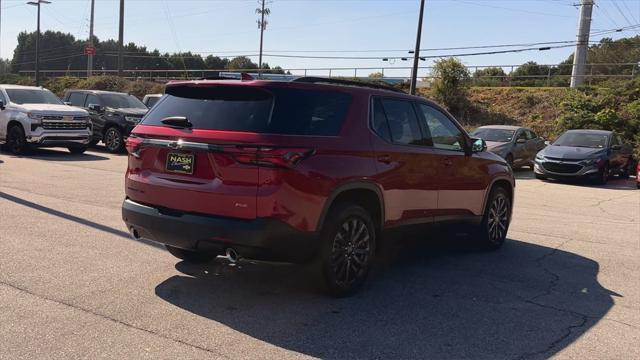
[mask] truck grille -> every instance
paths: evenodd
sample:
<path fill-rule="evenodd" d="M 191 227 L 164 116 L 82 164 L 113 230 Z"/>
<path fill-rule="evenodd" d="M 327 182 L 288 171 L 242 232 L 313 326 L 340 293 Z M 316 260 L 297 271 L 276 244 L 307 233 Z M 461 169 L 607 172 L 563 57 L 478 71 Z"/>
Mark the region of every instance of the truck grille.
<path fill-rule="evenodd" d="M 565 174 L 572 174 L 576 173 L 582 169 L 582 166 L 578 164 L 563 163 L 545 162 L 542 165 L 547 171 L 556 173 Z"/>
<path fill-rule="evenodd" d="M 42 128 L 50 130 L 79 130 L 87 128 L 89 123 L 89 116 L 66 116 L 48 115 L 43 117 L 42 122 Z"/>

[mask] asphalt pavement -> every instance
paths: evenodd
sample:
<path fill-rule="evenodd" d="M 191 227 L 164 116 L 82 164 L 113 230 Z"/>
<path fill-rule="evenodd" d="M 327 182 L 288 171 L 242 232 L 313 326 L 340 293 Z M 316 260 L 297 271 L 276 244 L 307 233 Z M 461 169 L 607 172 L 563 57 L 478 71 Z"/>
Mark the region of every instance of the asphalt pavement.
<path fill-rule="evenodd" d="M 387 248 L 366 286 L 352 298 L 332 299 L 317 292 L 302 266 L 245 262 L 235 267 L 219 260 L 199 267 L 178 261 L 158 245 L 131 240 L 120 217 L 126 156 L 94 151 L 79 156 L 56 150 L 40 150 L 26 158 L 0 153 L 0 359 L 66 359 L 70 358 L 147 359 L 226 359 L 305 358 L 534 359 L 554 356 L 561 359 L 640 359 L 640 193 L 632 180 L 613 180 L 606 187 L 538 181 L 527 171 L 518 171 L 514 218 L 505 247 L 495 252 L 475 250 L 472 235 L 426 231 L 394 237 L 398 244 Z"/>

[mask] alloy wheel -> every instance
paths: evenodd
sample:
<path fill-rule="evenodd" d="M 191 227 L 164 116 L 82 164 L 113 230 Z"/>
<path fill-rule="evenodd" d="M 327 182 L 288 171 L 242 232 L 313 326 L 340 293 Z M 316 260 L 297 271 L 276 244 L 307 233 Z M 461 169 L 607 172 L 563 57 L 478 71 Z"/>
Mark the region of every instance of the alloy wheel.
<path fill-rule="evenodd" d="M 9 136 L 8 142 L 10 151 L 15 154 L 19 154 L 24 148 L 26 142 L 22 133 L 17 127 L 12 127 L 10 131 Z"/>
<path fill-rule="evenodd" d="M 114 128 L 110 128 L 105 135 L 104 139 L 105 145 L 108 150 L 112 152 L 118 150 L 121 144 L 121 138 L 120 134 L 118 130 Z"/>
<path fill-rule="evenodd" d="M 509 206 L 507 198 L 502 194 L 498 194 L 494 199 L 489 210 L 487 223 L 488 225 L 489 238 L 492 243 L 500 243 L 505 236 L 508 227 L 509 217 Z"/>
<path fill-rule="evenodd" d="M 365 222 L 358 218 L 350 218 L 343 223 L 336 234 L 333 243 L 331 254 L 331 270 L 334 274 L 336 281 L 340 286 L 347 287 L 356 282 L 362 275 L 366 273 L 371 254 L 371 235 Z"/>

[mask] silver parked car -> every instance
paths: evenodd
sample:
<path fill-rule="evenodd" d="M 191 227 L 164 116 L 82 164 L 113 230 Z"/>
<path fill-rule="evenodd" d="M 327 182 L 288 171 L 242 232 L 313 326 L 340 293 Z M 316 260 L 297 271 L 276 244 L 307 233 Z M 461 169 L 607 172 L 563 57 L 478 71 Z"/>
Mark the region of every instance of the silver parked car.
<path fill-rule="evenodd" d="M 544 139 L 540 138 L 536 133 L 529 129 L 517 126 L 495 125 L 478 127 L 472 134 L 472 136 L 483 139 L 487 144 L 488 150 L 502 157 L 509 163 L 512 168 L 516 168 L 524 166 L 530 166 L 533 170 L 535 156 L 539 151 L 545 147 Z"/>

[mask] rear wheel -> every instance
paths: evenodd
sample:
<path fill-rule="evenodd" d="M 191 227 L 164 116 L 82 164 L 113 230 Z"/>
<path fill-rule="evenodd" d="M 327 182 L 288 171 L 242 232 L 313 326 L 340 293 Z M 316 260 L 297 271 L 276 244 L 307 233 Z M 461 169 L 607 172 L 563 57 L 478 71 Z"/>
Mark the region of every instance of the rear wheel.
<path fill-rule="evenodd" d="M 169 245 L 165 245 L 166 249 L 174 256 L 179 259 L 183 260 L 187 262 L 196 263 L 206 263 L 214 259 L 217 255 L 211 253 L 207 253 L 192 251 L 175 247 Z"/>
<path fill-rule="evenodd" d="M 107 151 L 111 153 L 119 153 L 123 151 L 124 147 L 124 143 L 122 131 L 118 128 L 114 126 L 107 128 L 103 138 L 103 142 Z"/>
<path fill-rule="evenodd" d="M 321 234 L 322 248 L 316 266 L 316 271 L 318 271 L 325 289 L 331 295 L 340 297 L 350 295 L 363 284 L 371 268 L 376 244 L 376 233 L 371 217 L 362 207 L 352 204 L 342 204 L 331 211 L 331 216 L 327 220 Z"/>
<path fill-rule="evenodd" d="M 480 233 L 482 244 L 486 249 L 497 249 L 502 246 L 506 238 L 510 223 L 511 207 L 511 200 L 506 190 L 502 187 L 496 187 L 491 190 L 480 227 Z"/>
<path fill-rule="evenodd" d="M 7 150 L 16 155 L 19 155 L 27 153 L 29 149 L 29 145 L 26 141 L 25 134 L 23 128 L 19 125 L 14 125 L 9 128 L 7 135 L 7 142 L 6 146 Z"/>

